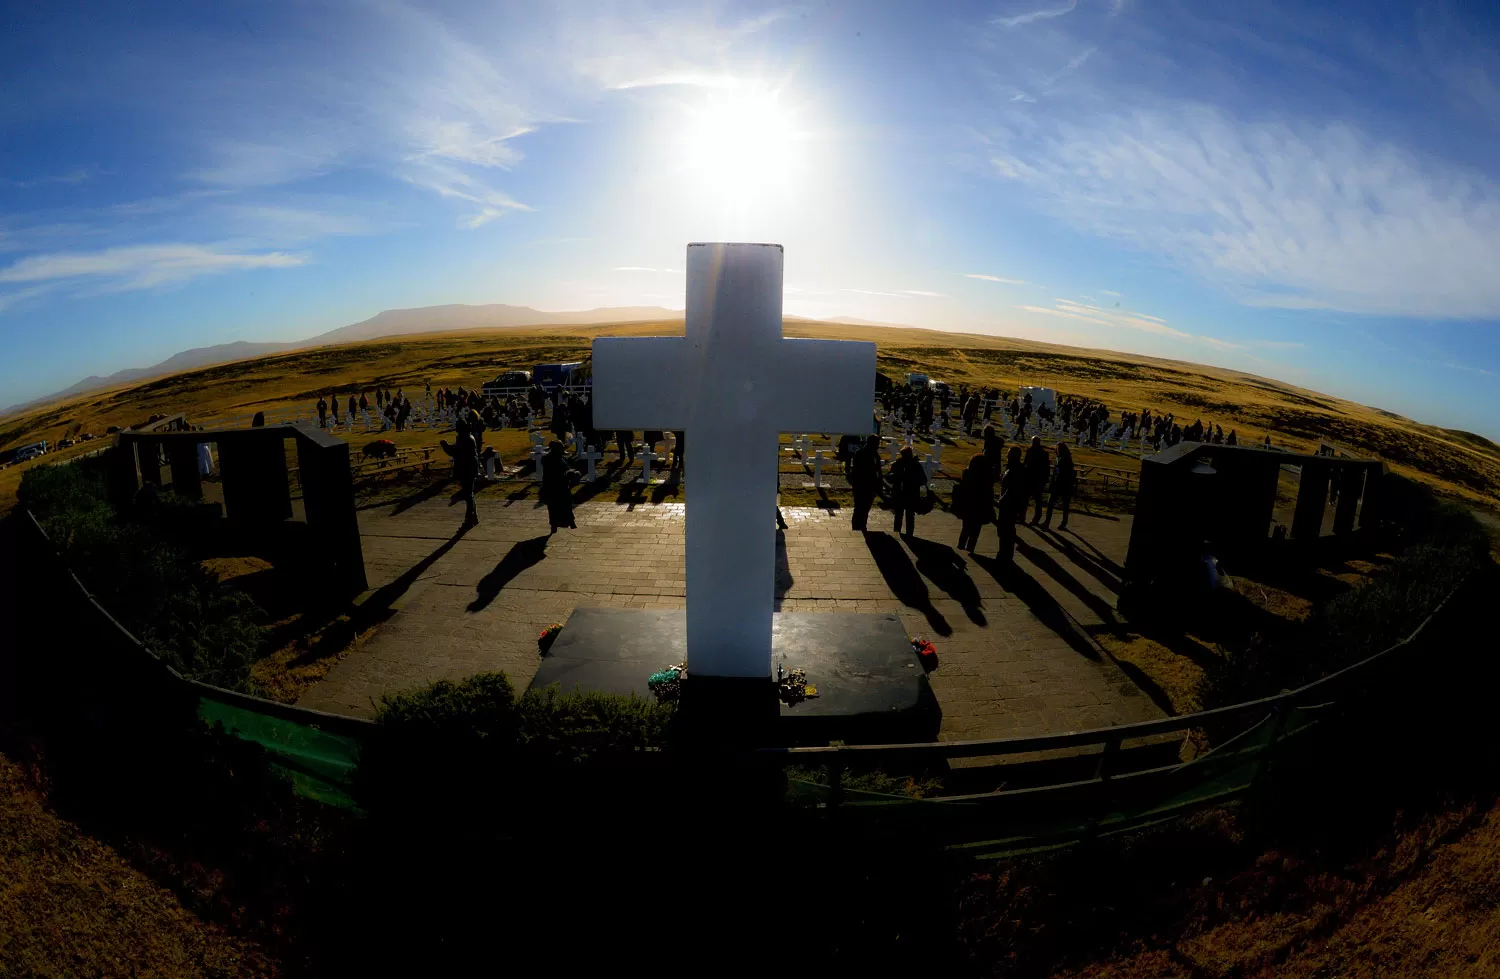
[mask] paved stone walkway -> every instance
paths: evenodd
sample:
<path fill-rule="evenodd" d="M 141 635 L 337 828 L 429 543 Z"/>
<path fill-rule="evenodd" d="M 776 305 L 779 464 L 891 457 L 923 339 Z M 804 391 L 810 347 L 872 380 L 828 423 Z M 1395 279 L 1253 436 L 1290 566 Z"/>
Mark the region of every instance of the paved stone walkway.
<path fill-rule="evenodd" d="M 1108 622 L 1130 527 L 1129 518 L 1075 516 L 1067 533 L 1021 530 L 1016 572 L 1009 574 L 992 560 L 998 542 L 993 524 L 985 529 L 975 558 L 954 551 L 959 521 L 944 512 L 921 517 L 910 542 L 891 534 L 888 513 L 874 511 L 869 535 L 851 531 L 848 511 L 785 507 L 786 531 L 778 535 L 778 607 L 788 611 L 898 612 L 911 635 L 925 635 L 936 643 L 940 665 L 930 678 L 943 713 L 942 738 L 962 739 L 1048 733 L 1161 717 L 1159 710 L 1090 640 L 1086 631 Z M 538 666 L 537 633 L 578 606 L 682 608 L 685 595 L 682 504 L 587 503 L 576 507 L 578 529 L 548 537 L 547 514 L 530 500 L 482 494 L 479 526 L 457 535 L 462 510 L 444 495 L 361 513 L 360 522 L 371 592 L 365 600 L 391 612 L 374 633 L 299 702 L 318 709 L 369 716 L 379 695 L 444 677 L 457 678 L 484 670 L 505 670 L 522 689 Z"/>

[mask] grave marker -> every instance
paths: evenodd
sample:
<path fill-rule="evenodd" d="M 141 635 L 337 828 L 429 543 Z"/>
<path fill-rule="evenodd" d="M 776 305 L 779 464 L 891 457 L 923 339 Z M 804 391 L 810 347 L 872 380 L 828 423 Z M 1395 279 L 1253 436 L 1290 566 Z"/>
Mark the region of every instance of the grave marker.
<path fill-rule="evenodd" d="M 860 431 L 869 423 L 876 364 L 874 343 L 784 338 L 781 334 L 783 251 L 779 244 L 697 244 L 688 246 L 686 323 L 683 337 L 601 338 L 593 342 L 595 418 L 599 428 L 685 430 L 695 443 L 695 488 L 686 510 L 686 641 L 692 674 L 714 677 L 766 678 L 770 677 L 776 552 L 769 522 L 777 501 L 777 434 L 786 431 Z M 637 381 L 641 376 L 666 377 L 673 382 L 643 393 Z"/>

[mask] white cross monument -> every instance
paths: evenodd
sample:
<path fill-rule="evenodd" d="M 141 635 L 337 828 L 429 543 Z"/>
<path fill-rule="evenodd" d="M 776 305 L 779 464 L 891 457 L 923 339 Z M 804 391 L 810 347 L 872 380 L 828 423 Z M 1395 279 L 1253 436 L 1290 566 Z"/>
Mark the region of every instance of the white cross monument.
<path fill-rule="evenodd" d="M 594 421 L 599 429 L 683 430 L 695 444 L 692 499 L 686 507 L 686 613 L 689 666 L 694 675 L 755 678 L 771 676 L 775 562 L 774 510 L 776 506 L 779 432 L 865 430 L 874 396 L 876 345 L 866 342 L 782 338 L 783 248 L 774 244 L 694 243 L 687 247 L 686 331 L 683 337 L 601 338 L 593 341 Z M 640 377 L 659 378 L 651 389 L 642 389 Z"/>

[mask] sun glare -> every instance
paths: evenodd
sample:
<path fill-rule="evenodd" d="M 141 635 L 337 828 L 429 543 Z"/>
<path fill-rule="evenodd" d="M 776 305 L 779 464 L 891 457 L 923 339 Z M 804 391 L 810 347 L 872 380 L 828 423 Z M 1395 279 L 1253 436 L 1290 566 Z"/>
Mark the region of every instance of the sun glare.
<path fill-rule="evenodd" d="M 805 142 L 798 131 L 794 112 L 782 104 L 777 92 L 761 88 L 740 86 L 710 91 L 702 102 L 688 108 L 687 124 L 682 133 L 682 161 L 693 187 L 735 205 L 764 204 L 790 190 L 802 165 Z"/>

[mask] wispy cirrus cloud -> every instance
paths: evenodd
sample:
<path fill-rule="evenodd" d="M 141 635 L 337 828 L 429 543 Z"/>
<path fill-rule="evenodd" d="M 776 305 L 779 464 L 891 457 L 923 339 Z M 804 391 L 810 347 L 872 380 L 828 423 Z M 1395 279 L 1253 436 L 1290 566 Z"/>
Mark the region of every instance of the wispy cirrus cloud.
<path fill-rule="evenodd" d="M 1102 307 L 1057 297 L 1051 307 L 1031 304 L 1019 305 L 1015 308 L 1028 312 L 1084 322 L 1097 326 L 1132 330 L 1157 335 L 1175 340 L 1196 343 L 1224 350 L 1246 350 L 1244 345 L 1209 336 L 1198 335 L 1169 326 L 1164 318 L 1148 314 Z"/>
<path fill-rule="evenodd" d="M 99 167 L 91 165 L 73 167 L 59 173 L 51 174 L 44 174 L 22 179 L 8 178 L 0 178 L 0 185 L 18 189 L 32 189 L 49 185 L 77 185 L 94 179 L 102 173 Z"/>
<path fill-rule="evenodd" d="M 1006 278 L 988 274 L 972 273 L 959 273 L 965 277 L 973 279 L 1003 284 L 1014 285 L 1029 285 L 1030 283 L 1024 280 L 1010 278 Z"/>
<path fill-rule="evenodd" d="M 117 247 L 90 252 L 62 252 L 30 256 L 0 269 L 0 285 L 23 285 L 34 289 L 41 285 L 91 280 L 107 291 L 127 291 L 186 281 L 198 277 L 243 270 L 290 267 L 305 264 L 302 257 L 282 252 L 238 252 L 211 245 L 185 244 L 166 244 Z"/>
<path fill-rule="evenodd" d="M 706 15 L 665 18 L 615 18 L 591 16 L 587 20 L 564 28 L 575 39 L 572 69 L 606 89 L 615 91 L 674 85 L 708 88 L 734 87 L 745 82 L 728 66 L 736 46 L 791 16 L 790 10 L 774 10 L 754 17 L 724 22 L 714 17 L 710 8 Z"/>
<path fill-rule="evenodd" d="M 1017 4 L 1013 3 L 1006 4 L 1007 12 L 993 18 L 991 23 L 1002 28 L 1012 28 L 1064 16 L 1074 11 L 1077 6 L 1077 0 L 1069 0 L 1065 3 L 1038 7 L 1030 3 Z M 1028 9 L 1010 9 L 1019 7 Z"/>
<path fill-rule="evenodd" d="M 1487 376 L 1496 376 L 1496 371 L 1487 368 L 1450 362 L 1442 365 L 1450 369 Z"/>
<path fill-rule="evenodd" d="M 651 267 L 629 266 L 621 266 L 619 267 L 614 267 L 610 270 L 620 272 L 655 272 L 659 270 Z"/>
<path fill-rule="evenodd" d="M 1052 124 L 1024 144 L 992 157 L 993 173 L 1043 196 L 1044 205 L 1077 227 L 1163 256 L 1223 286 L 1245 304 L 1286 308 L 1319 308 L 1388 315 L 1471 318 L 1500 316 L 1500 186 L 1492 178 L 1375 141 L 1345 124 L 1295 127 L 1284 123 L 1242 123 L 1211 107 L 1181 104 L 1174 108 Z"/>
<path fill-rule="evenodd" d="M 907 289 L 903 290 L 899 290 L 900 294 L 929 298 L 941 298 L 946 296 L 946 294 L 938 292 L 923 290 L 916 290 Z"/>
<path fill-rule="evenodd" d="M 471 229 L 477 228 L 512 211 L 528 211 L 533 209 L 490 185 L 487 181 L 468 172 L 464 169 L 434 160 L 426 160 L 422 164 L 405 169 L 401 175 L 407 182 L 434 192 L 443 197 L 467 201 L 475 205 L 477 209 L 459 219 L 459 226 Z"/>

